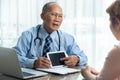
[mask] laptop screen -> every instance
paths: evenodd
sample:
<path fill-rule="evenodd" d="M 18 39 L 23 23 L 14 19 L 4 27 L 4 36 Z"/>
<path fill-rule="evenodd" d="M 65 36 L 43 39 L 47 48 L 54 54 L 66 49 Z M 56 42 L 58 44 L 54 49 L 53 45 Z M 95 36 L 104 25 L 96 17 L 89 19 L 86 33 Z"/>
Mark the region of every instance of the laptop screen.
<path fill-rule="evenodd" d="M 18 58 L 16 51 L 12 48 L 8 48 L 0 47 L 0 73 L 6 74 L 12 76 L 17 77 L 23 79 L 31 78 L 41 76 L 47 75 L 47 73 L 42 72 L 31 69 L 25 68 L 21 68 Z M 24 70 L 24 74 L 23 72 Z"/>

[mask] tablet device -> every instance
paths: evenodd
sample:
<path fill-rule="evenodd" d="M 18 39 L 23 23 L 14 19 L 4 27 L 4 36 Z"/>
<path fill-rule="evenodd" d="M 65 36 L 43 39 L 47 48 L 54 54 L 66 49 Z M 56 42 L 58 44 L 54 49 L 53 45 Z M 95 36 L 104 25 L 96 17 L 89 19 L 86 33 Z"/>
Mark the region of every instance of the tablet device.
<path fill-rule="evenodd" d="M 64 65 L 64 61 L 61 61 L 60 58 L 67 57 L 68 56 L 65 51 L 59 51 L 55 52 L 49 52 L 47 53 L 47 57 L 51 62 L 51 67 L 63 66 Z"/>
<path fill-rule="evenodd" d="M 51 62 L 51 68 L 35 68 L 38 70 L 51 73 L 55 74 L 64 75 L 77 72 L 81 72 L 80 71 L 79 69 L 70 68 L 66 66 L 65 66 L 63 61 L 60 61 L 60 58 L 67 57 L 68 57 L 65 51 L 59 51 L 55 52 L 48 52 L 47 55 L 48 58 Z"/>

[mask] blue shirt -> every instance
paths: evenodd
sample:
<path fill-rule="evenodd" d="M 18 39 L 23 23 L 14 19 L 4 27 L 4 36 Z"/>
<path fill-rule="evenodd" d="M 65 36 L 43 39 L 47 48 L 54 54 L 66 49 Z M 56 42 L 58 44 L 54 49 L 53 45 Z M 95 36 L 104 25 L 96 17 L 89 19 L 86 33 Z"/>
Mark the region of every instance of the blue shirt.
<path fill-rule="evenodd" d="M 34 61 L 40 57 L 42 56 L 43 52 L 43 48 L 45 43 L 45 39 L 48 35 L 48 34 L 44 28 L 43 25 L 38 25 L 35 27 L 33 27 L 27 31 L 23 32 L 19 38 L 16 46 L 14 47 L 12 47 L 16 50 L 21 66 L 22 67 L 26 67 L 33 68 L 34 64 Z M 59 51 L 59 43 L 60 45 L 60 50 L 63 51 L 67 51 L 65 52 L 69 55 L 75 55 L 80 58 L 78 59 L 80 60 L 78 64 L 80 66 L 85 66 L 83 65 L 87 64 L 87 57 L 84 53 L 83 50 L 81 50 L 75 41 L 74 37 L 69 34 L 66 33 L 60 30 L 58 30 L 60 37 L 60 44 L 59 41 L 59 37 L 57 31 L 53 31 L 50 35 L 52 39 L 52 43 L 50 44 L 51 48 L 51 52 L 55 51 Z M 41 41 L 37 39 L 34 43 L 34 40 L 37 36 L 37 30 L 39 26 L 40 28 L 39 33 L 39 37 L 41 40 Z M 36 46 L 35 44 L 36 42 Z"/>

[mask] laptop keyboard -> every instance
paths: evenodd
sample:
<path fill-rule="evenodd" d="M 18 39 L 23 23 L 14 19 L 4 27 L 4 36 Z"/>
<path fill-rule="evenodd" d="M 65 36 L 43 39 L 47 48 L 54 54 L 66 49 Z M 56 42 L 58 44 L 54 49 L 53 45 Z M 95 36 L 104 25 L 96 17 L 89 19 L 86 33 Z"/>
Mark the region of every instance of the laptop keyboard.
<path fill-rule="evenodd" d="M 49 68 L 45 69 L 39 69 L 41 70 L 50 72 L 57 73 L 67 74 L 68 73 L 79 72 L 79 70 L 75 69 L 68 68 L 64 67 L 59 67 L 55 68 L 51 68 L 47 69 Z"/>
<path fill-rule="evenodd" d="M 30 76 L 35 75 L 35 74 L 24 72 L 23 71 L 23 75 L 26 76 Z"/>
<path fill-rule="evenodd" d="M 52 70 L 53 72 L 53 69 L 54 69 L 54 71 L 58 71 L 59 72 L 63 73 L 64 71 L 69 73 L 70 72 L 74 72 L 76 70 L 74 69 L 63 67 L 59 67 L 59 68 L 52 68 L 49 70 Z"/>

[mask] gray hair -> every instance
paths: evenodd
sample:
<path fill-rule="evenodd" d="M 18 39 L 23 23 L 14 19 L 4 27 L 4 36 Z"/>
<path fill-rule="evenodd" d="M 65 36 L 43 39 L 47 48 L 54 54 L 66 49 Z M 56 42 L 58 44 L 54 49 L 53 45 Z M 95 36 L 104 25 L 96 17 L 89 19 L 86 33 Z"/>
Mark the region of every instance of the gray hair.
<path fill-rule="evenodd" d="M 46 12 L 48 10 L 48 6 L 51 4 L 57 4 L 57 2 L 49 2 L 45 4 L 42 9 L 42 13 Z"/>

